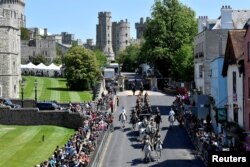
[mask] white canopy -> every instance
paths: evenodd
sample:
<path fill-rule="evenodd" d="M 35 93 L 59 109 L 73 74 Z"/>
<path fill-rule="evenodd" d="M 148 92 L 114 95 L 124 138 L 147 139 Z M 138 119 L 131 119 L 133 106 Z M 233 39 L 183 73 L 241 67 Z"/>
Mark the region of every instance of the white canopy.
<path fill-rule="evenodd" d="M 47 70 L 48 68 L 48 66 L 47 66 L 42 63 L 39 64 L 34 68 L 42 70 Z"/>
<path fill-rule="evenodd" d="M 36 68 L 36 64 L 35 66 L 32 62 L 27 63 L 29 64 L 21 65 L 21 68 L 27 68 L 31 69 L 32 68 Z"/>
<path fill-rule="evenodd" d="M 60 70 L 60 67 L 56 65 L 53 63 L 49 65 L 48 68 L 50 70 Z"/>

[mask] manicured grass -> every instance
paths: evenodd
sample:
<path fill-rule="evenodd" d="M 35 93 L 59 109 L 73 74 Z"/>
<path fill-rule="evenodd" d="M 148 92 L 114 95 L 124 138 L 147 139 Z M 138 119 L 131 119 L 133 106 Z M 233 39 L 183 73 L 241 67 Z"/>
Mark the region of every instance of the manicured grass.
<path fill-rule="evenodd" d="M 38 84 L 37 92 L 37 96 L 38 100 L 56 101 L 61 102 L 70 102 L 68 101 L 74 102 L 78 102 L 91 101 L 92 99 L 92 94 L 88 91 L 70 91 L 66 86 L 66 79 L 62 78 L 39 77 L 30 76 L 22 76 L 25 81 L 24 90 L 24 99 L 33 99 L 35 98 L 35 94 L 34 81 L 37 80 Z M 21 95 L 21 90 L 20 93 Z"/>
<path fill-rule="evenodd" d="M 36 164 L 39 164 L 50 157 L 53 153 L 58 144 L 61 148 L 65 144 L 72 134 L 74 134 L 74 130 L 66 128 L 55 126 L 10 126 L 0 125 L 0 166 L 7 167 L 32 167 Z M 46 140 L 42 141 L 42 138 L 43 134 Z"/>

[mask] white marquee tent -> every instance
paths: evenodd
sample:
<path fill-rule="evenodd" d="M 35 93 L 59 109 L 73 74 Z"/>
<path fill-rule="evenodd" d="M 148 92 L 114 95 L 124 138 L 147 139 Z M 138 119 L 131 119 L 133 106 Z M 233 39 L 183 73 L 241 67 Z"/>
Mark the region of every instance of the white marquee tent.
<path fill-rule="evenodd" d="M 30 63 L 23 65 L 21 65 L 21 67 L 22 73 L 27 74 L 33 73 L 34 75 L 51 76 L 56 76 L 61 75 L 61 70 L 60 66 L 57 66 L 53 63 L 48 66 L 47 66 L 42 63 L 41 63 L 38 65 L 37 66 L 30 62 Z"/>

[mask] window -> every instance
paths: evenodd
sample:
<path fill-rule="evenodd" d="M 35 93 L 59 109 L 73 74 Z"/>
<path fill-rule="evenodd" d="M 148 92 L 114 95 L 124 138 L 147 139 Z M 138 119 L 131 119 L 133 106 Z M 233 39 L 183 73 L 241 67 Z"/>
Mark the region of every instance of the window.
<path fill-rule="evenodd" d="M 248 99 L 250 99 L 250 76 L 248 79 Z"/>
<path fill-rule="evenodd" d="M 199 78 L 202 78 L 203 76 L 203 66 L 201 65 L 199 65 Z"/>
<path fill-rule="evenodd" d="M 233 75 L 233 94 L 236 94 L 236 72 L 234 70 Z"/>
<path fill-rule="evenodd" d="M 233 111 L 234 119 L 233 117 L 234 121 L 234 122 L 238 123 L 238 111 L 239 109 L 237 104 L 233 104 Z"/>
<path fill-rule="evenodd" d="M 16 86 L 15 84 L 14 86 L 14 93 L 16 94 L 17 93 Z"/>
<path fill-rule="evenodd" d="M 248 49 L 247 47 L 248 51 L 247 52 L 249 53 L 247 54 L 248 56 L 248 61 L 250 61 L 250 42 L 248 42 Z"/>
<path fill-rule="evenodd" d="M 233 102 L 237 102 L 237 91 L 236 88 L 237 90 L 236 76 L 236 72 L 233 72 Z"/>
<path fill-rule="evenodd" d="M 128 35 L 126 32 L 125 36 L 127 37 Z"/>
<path fill-rule="evenodd" d="M 0 84 L 0 96 L 2 96 L 2 86 Z"/>
<path fill-rule="evenodd" d="M 14 60 L 13 65 L 13 70 L 12 68 L 13 72 L 16 72 L 16 65 Z"/>

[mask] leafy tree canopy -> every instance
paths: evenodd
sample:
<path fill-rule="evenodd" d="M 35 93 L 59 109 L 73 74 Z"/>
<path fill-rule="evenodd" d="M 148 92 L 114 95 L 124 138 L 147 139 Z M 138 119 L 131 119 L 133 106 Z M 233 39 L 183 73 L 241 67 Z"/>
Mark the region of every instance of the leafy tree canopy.
<path fill-rule="evenodd" d="M 102 67 L 106 66 L 107 62 L 107 58 L 105 54 L 98 49 L 94 50 L 94 53 L 96 57 L 98 66 L 101 67 Z"/>
<path fill-rule="evenodd" d="M 29 40 L 30 38 L 30 30 L 26 29 L 28 28 L 21 27 L 21 40 Z"/>
<path fill-rule="evenodd" d="M 39 55 L 34 56 L 32 60 L 32 63 L 36 65 L 40 64 L 41 63 L 46 64 L 47 62 L 45 56 L 41 54 L 37 54 Z"/>
<path fill-rule="evenodd" d="M 186 61 L 191 59 L 192 51 L 192 45 L 193 39 L 197 32 L 197 24 L 194 11 L 190 8 L 184 5 L 177 0 L 156 0 L 152 8 L 152 12 L 151 17 L 147 23 L 147 28 L 144 34 L 144 40 L 143 45 L 141 49 L 140 60 L 144 59 L 145 62 L 150 64 L 159 69 L 164 76 L 169 76 L 175 79 L 182 76 L 180 69 L 187 69 L 192 70 L 188 67 L 183 67 L 183 65 L 191 65 L 188 63 L 182 63 L 182 61 L 186 62 Z"/>
<path fill-rule="evenodd" d="M 119 64 L 123 64 L 122 69 L 122 71 L 134 72 L 136 68 L 138 68 L 139 63 L 138 60 L 139 55 L 140 51 L 140 46 L 135 44 L 133 45 L 127 46 L 126 49 L 123 50 L 118 53 L 117 60 Z"/>
<path fill-rule="evenodd" d="M 66 53 L 64 58 L 65 68 L 65 76 L 67 80 L 67 86 L 72 90 L 89 90 L 91 86 L 93 86 L 100 75 L 100 71 L 98 67 L 97 61 L 95 55 L 92 51 L 79 46 L 75 46 L 70 48 L 68 52 Z"/>

